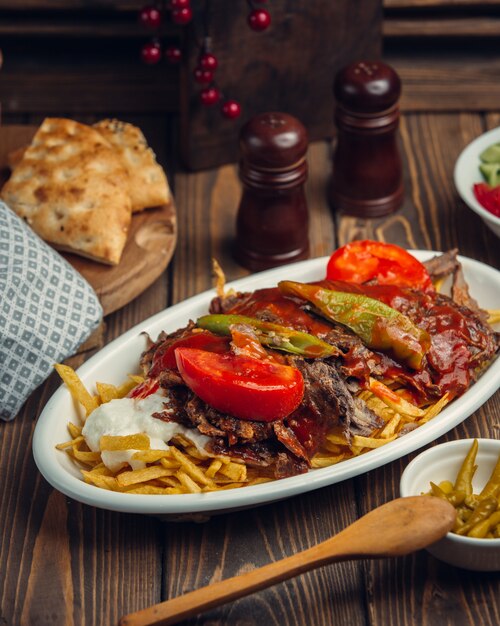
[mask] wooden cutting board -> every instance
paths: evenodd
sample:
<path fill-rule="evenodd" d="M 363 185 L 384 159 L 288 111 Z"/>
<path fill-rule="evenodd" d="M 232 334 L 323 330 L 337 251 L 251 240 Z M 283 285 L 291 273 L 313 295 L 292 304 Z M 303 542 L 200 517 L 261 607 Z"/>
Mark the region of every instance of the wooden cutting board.
<path fill-rule="evenodd" d="M 100 299 L 105 316 L 124 306 L 140 294 L 160 276 L 169 264 L 175 249 L 177 237 L 176 208 L 173 203 L 150 209 L 133 215 L 127 243 L 124 249 L 120 263 L 116 266 L 108 266 L 68 253 L 60 253 L 92 286 Z M 4 183 L 10 172 L 8 168 L 7 157 L 9 153 L 30 143 L 38 127 L 13 125 L 0 127 L 0 186 Z"/>

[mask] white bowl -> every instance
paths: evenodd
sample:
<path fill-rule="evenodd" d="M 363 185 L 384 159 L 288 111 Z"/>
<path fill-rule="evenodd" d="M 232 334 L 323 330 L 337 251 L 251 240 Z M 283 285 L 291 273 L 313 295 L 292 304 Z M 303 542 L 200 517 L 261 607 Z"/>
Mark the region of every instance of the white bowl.
<path fill-rule="evenodd" d="M 429 492 L 431 481 L 437 484 L 445 480 L 454 481 L 461 465 L 474 439 L 466 439 L 444 443 L 433 447 L 418 455 L 404 470 L 400 484 L 400 492 L 402 497 L 418 495 Z M 461 536 L 450 532 L 442 539 L 427 548 L 432 555 L 444 562 L 464 569 L 478 571 L 500 571 L 500 539 L 479 539 Z M 478 451 L 476 459 L 477 470 L 473 480 L 473 493 L 479 493 L 488 480 L 500 454 L 500 440 L 488 439 L 478 439 Z"/>
<path fill-rule="evenodd" d="M 476 213 L 480 216 L 488 227 L 500 238 L 500 218 L 495 216 L 484 208 L 481 205 L 476 199 L 473 192 L 473 185 L 476 183 L 485 182 L 479 169 L 480 161 L 479 155 L 492 144 L 500 142 L 500 126 L 481 135 L 468 145 L 461 153 L 456 163 L 454 171 L 454 181 L 458 192 L 463 201 Z"/>

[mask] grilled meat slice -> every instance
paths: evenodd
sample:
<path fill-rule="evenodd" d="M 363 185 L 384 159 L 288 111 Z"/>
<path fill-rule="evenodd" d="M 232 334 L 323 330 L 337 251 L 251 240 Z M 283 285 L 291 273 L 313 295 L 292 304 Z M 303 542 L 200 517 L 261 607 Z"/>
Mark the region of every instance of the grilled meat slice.
<path fill-rule="evenodd" d="M 269 439 L 273 434 L 273 423 L 238 419 L 229 415 L 225 415 L 210 407 L 195 395 L 191 392 L 191 396 L 185 406 L 185 411 L 189 420 L 195 426 L 204 434 L 208 436 L 218 436 L 227 438 L 229 445 L 234 445 L 237 443 L 252 443 Z"/>
<path fill-rule="evenodd" d="M 466 307 L 476 314 L 485 323 L 488 317 L 486 312 L 482 310 L 475 299 L 470 296 L 468 283 L 465 280 L 462 266 L 457 257 L 458 253 L 457 248 L 436 256 L 425 262 L 423 262 L 433 281 L 452 275 L 452 285 L 451 290 L 452 300 L 457 304 Z"/>
<path fill-rule="evenodd" d="M 428 260 L 423 263 L 432 280 L 434 281 L 448 276 L 454 274 L 459 264 L 457 257 L 458 251 L 457 249 L 453 249 L 442 254 L 437 255 Z"/>
<path fill-rule="evenodd" d="M 154 343 L 148 336 L 149 342 L 148 349 L 142 354 L 140 362 L 141 368 L 146 376 L 151 368 L 153 359 L 159 352 L 164 353 L 173 343 L 179 339 L 192 334 L 192 331 L 196 326 L 194 322 L 190 320 L 187 326 L 179 329 L 174 332 L 168 334 L 164 331 L 162 331 Z"/>
<path fill-rule="evenodd" d="M 352 434 L 369 434 L 382 423 L 380 418 L 371 411 L 362 400 L 354 400 L 346 384 L 333 364 L 318 360 L 310 362 L 300 358 L 291 357 L 293 364 L 303 375 L 305 386 L 304 398 L 301 407 L 284 421 L 298 437 L 300 442 L 307 451 L 309 458 L 319 449 L 328 431 L 339 424 L 348 440 Z"/>
<path fill-rule="evenodd" d="M 482 309 L 474 298 L 470 295 L 469 288 L 464 276 L 462 267 L 459 262 L 457 267 L 454 273 L 451 291 L 453 301 L 457 304 L 468 308 L 478 316 L 482 322 L 487 322 L 488 318 L 487 312 Z"/>
<path fill-rule="evenodd" d="M 296 457 L 287 450 L 284 450 L 278 442 L 268 441 L 254 443 L 242 445 L 228 446 L 224 439 L 214 439 L 209 445 L 210 450 L 213 454 L 230 456 L 233 458 L 239 458 L 250 466 L 255 466 L 263 468 L 269 468 L 269 475 L 277 479 L 284 478 L 304 473 L 308 470 L 308 464 L 303 460 Z"/>

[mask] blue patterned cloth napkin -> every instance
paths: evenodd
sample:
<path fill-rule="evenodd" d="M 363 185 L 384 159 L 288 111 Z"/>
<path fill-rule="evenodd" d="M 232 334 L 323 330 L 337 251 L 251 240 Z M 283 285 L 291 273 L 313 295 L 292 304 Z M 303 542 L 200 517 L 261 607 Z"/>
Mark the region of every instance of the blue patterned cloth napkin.
<path fill-rule="evenodd" d="M 55 251 L 38 237 L 27 225 L 4 204 L 0 201 L 0 419 L 9 420 L 14 418 L 31 392 L 49 376 L 55 363 L 60 362 L 73 354 L 99 324 L 102 317 L 102 309 L 95 292 L 80 274 Z"/>

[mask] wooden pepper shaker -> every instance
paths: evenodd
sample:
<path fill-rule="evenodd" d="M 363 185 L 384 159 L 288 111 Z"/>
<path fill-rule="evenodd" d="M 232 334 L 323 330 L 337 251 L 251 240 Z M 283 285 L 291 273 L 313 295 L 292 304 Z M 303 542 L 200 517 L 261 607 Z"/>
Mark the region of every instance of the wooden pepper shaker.
<path fill-rule="evenodd" d="M 240 135 L 240 150 L 241 156 L 239 173 L 243 186 L 243 192 L 237 216 L 234 256 L 241 265 L 253 271 L 258 271 L 309 257 L 308 211 L 304 189 L 307 173 L 306 153 L 308 145 L 307 133 L 303 125 L 293 116 L 279 112 L 270 112 L 255 116 L 242 129 Z"/>
<path fill-rule="evenodd" d="M 334 84 L 334 93 L 337 101 L 335 119 L 338 130 L 338 140 L 333 160 L 333 174 L 331 188 L 331 203 L 333 208 L 350 215 L 366 218 L 379 217 L 396 211 L 403 204 L 402 164 L 397 142 L 397 131 L 399 123 L 399 113 L 398 102 L 401 91 L 401 82 L 395 70 L 384 63 L 361 61 L 345 67 L 337 74 Z"/>

